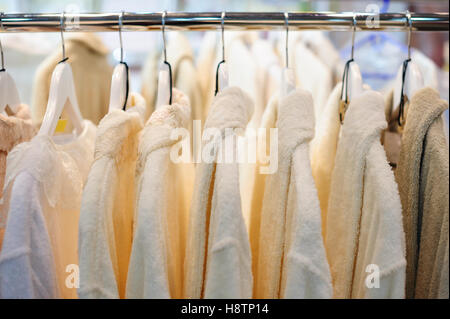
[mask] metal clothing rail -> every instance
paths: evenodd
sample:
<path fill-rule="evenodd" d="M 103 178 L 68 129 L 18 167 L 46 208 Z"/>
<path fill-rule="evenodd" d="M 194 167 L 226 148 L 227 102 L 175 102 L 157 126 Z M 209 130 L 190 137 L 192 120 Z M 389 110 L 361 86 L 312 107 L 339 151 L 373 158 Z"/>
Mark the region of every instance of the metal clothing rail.
<path fill-rule="evenodd" d="M 353 21 L 356 14 L 356 25 L 358 30 L 380 31 L 378 30 L 404 31 L 408 26 L 405 13 L 385 13 L 379 14 L 365 13 L 297 12 L 289 12 L 288 21 L 290 30 L 315 30 L 320 29 L 324 30 L 347 31 L 352 29 Z M 61 28 L 61 13 L 47 14 L 1 14 L 1 27 L 0 32 L 59 32 Z M 237 30 L 266 30 L 284 28 L 285 24 L 285 16 L 283 12 L 226 12 L 224 20 L 226 29 Z M 64 13 L 64 31 L 101 32 L 118 30 L 118 21 L 121 13 L 83 13 L 79 14 Z M 178 12 L 168 13 L 165 18 L 166 29 L 188 30 L 218 30 L 221 26 L 221 12 L 202 12 L 198 13 Z M 136 13 L 124 12 L 122 26 L 122 31 L 151 31 L 161 30 L 162 13 Z M 411 13 L 412 31 L 449 31 L 449 13 Z"/>

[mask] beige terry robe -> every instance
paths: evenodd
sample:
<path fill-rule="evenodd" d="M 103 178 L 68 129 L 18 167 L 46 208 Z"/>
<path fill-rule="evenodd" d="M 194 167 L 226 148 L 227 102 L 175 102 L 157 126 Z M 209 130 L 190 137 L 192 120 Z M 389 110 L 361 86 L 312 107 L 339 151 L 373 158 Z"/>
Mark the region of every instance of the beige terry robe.
<path fill-rule="evenodd" d="M 311 94 L 304 90 L 298 89 L 279 101 L 277 125 L 279 137 L 278 156 L 278 170 L 273 174 L 267 175 L 262 208 L 259 235 L 259 240 L 257 274 L 255 286 L 255 298 L 332 298 L 331 276 L 325 253 L 321 231 L 321 220 L 319 203 L 311 171 L 309 155 L 309 141 L 314 137 L 314 108 Z"/>
<path fill-rule="evenodd" d="M 216 129 L 214 134 L 203 142 L 203 154 L 213 154 L 213 162 L 206 162 L 205 158 L 196 168 L 195 188 L 191 207 L 185 267 L 185 280 L 184 289 L 186 298 L 252 298 L 252 291 L 251 256 L 247 231 L 242 214 L 239 178 L 239 165 L 235 160 L 229 161 L 217 161 L 226 145 L 231 146 L 227 151 L 235 153 L 237 149 L 236 140 L 236 132 L 226 128 L 244 130 L 253 113 L 253 103 L 246 93 L 237 87 L 228 87 L 219 93 L 214 99 L 204 129 Z M 217 143 L 214 147 L 210 141 Z"/>
<path fill-rule="evenodd" d="M 381 131 L 388 125 L 385 118 L 383 97 L 377 92 L 367 91 L 352 101 L 347 110 L 337 150 L 331 185 L 328 209 L 326 243 L 327 256 L 330 264 L 335 298 L 405 298 L 405 273 L 406 267 L 404 235 L 401 212 L 401 203 L 393 173 L 387 161 L 385 152 L 380 142 Z"/>
<path fill-rule="evenodd" d="M 143 126 L 142 115 L 145 108 L 145 99 L 134 93 L 130 95 L 129 102 L 139 102 L 139 105 L 128 105 L 129 109 L 125 112 L 119 109 L 114 109 L 103 118 L 99 125 L 95 142 L 95 158 L 90 171 L 83 194 L 79 224 L 79 240 L 78 244 L 80 275 L 80 287 L 78 291 L 79 298 L 124 298 L 131 247 L 133 225 L 135 194 L 135 187 L 134 180 L 139 138 L 139 134 Z"/>
<path fill-rule="evenodd" d="M 407 272 L 406 289 L 407 298 L 449 298 L 448 263 L 449 221 L 449 150 L 444 131 L 444 121 L 441 114 L 448 108 L 448 103 L 440 98 L 438 92 L 430 88 L 424 88 L 416 93 L 411 100 L 407 112 L 406 122 L 401 141 L 400 156 L 396 171 L 396 176 L 403 207 L 403 215 L 406 237 Z"/>
<path fill-rule="evenodd" d="M 182 270 L 184 258 L 186 237 L 186 223 L 188 215 L 188 206 L 183 198 L 190 197 L 191 181 L 186 175 L 186 171 L 193 169 L 193 163 L 176 162 L 173 156 L 180 149 L 175 145 L 181 142 L 181 134 L 173 139 L 172 133 L 178 129 L 187 129 L 190 118 L 190 107 L 188 97 L 174 88 L 172 105 L 163 106 L 154 112 L 143 130 L 139 146 L 139 155 L 136 174 L 136 183 L 137 187 L 134 234 L 128 274 L 126 298 L 182 298 L 183 274 Z"/>

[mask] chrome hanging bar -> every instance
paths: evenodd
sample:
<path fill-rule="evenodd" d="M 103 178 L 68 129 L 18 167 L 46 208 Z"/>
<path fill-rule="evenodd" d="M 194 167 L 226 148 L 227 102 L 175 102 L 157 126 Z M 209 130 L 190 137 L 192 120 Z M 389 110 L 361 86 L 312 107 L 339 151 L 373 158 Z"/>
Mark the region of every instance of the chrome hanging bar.
<path fill-rule="evenodd" d="M 291 30 L 320 30 L 348 31 L 352 29 L 354 16 L 353 12 L 346 13 L 310 12 L 289 12 L 289 26 Z M 59 32 L 61 12 L 52 14 L 2 14 L 3 28 L 0 32 Z M 227 12 L 225 20 L 228 30 L 259 30 L 282 29 L 285 25 L 285 19 L 284 12 Z M 117 22 L 121 13 L 83 13 L 79 14 L 65 13 L 65 32 L 90 32 L 119 31 Z M 165 23 L 167 29 L 188 30 L 216 30 L 221 28 L 221 12 L 206 12 L 196 13 L 175 12 L 166 14 Z M 380 30 L 403 31 L 409 26 L 405 26 L 405 13 L 384 13 L 377 15 L 370 13 L 356 13 L 356 24 L 358 31 L 375 31 Z M 128 12 L 123 15 L 122 31 L 161 31 L 162 13 L 134 13 Z M 411 13 L 412 31 L 449 31 L 449 17 L 448 13 Z"/>

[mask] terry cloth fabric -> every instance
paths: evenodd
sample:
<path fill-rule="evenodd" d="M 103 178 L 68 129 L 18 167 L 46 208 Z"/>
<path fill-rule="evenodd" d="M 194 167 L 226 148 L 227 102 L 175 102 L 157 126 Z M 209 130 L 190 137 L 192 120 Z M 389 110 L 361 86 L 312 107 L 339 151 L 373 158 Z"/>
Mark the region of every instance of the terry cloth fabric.
<path fill-rule="evenodd" d="M 320 204 L 322 219 L 322 230 L 323 238 L 326 238 L 327 213 L 332 174 L 335 162 L 335 157 L 340 134 L 341 124 L 339 118 L 339 106 L 341 87 L 341 83 L 337 83 L 329 97 L 323 112 L 323 116 L 317 121 L 316 134 L 311 143 L 311 162 L 312 172 L 317 189 Z"/>
<path fill-rule="evenodd" d="M 407 274 L 406 287 L 407 298 L 449 298 L 449 293 L 448 270 L 449 272 L 448 254 L 449 228 L 448 224 L 449 214 L 449 150 L 443 127 L 444 123 L 442 114 L 448 107 L 448 103 L 440 98 L 436 90 L 429 88 L 424 88 L 417 92 L 411 99 L 407 112 L 406 122 L 401 141 L 400 157 L 396 171 L 396 176 L 403 207 L 403 215 L 406 237 Z"/>
<path fill-rule="evenodd" d="M 321 221 L 319 203 L 311 171 L 309 159 L 309 141 L 314 137 L 314 108 L 311 93 L 298 89 L 279 101 L 279 106 L 277 124 L 279 135 L 279 143 L 278 170 L 273 174 L 267 175 L 262 207 L 259 240 L 259 254 L 255 287 L 255 298 L 332 298 L 331 278 L 321 234 Z"/>
<path fill-rule="evenodd" d="M 253 103 L 246 93 L 236 87 L 228 87 L 217 95 L 214 99 L 204 128 L 211 130 L 213 138 L 203 143 L 203 162 L 197 165 L 195 185 L 190 215 L 185 266 L 185 280 L 184 289 L 186 298 L 252 298 L 252 291 L 251 256 L 247 231 L 242 214 L 241 207 L 239 176 L 239 166 L 234 157 L 237 149 L 235 140 L 237 136 L 234 129 L 244 130 L 252 115 L 253 109 Z M 225 162 L 221 155 L 226 155 L 223 149 L 230 146 L 234 149 L 233 160 Z M 211 155 L 211 162 L 205 162 L 206 155 Z"/>
<path fill-rule="evenodd" d="M 78 256 L 77 251 L 79 214 L 83 187 L 87 177 L 94 155 L 94 143 L 96 128 L 90 121 L 85 120 L 82 133 L 75 137 L 69 135 L 49 136 L 36 135 L 30 142 L 25 142 L 17 146 L 8 154 L 3 203 L 8 211 L 3 246 L 0 256 L 0 298 L 77 298 L 76 289 L 78 281 Z"/>
<path fill-rule="evenodd" d="M 405 298 L 405 273 L 406 267 L 404 235 L 402 222 L 400 198 L 393 174 L 387 161 L 385 152 L 380 142 L 381 131 L 388 126 L 385 117 L 383 97 L 377 92 L 369 91 L 356 98 L 351 102 L 347 111 L 336 153 L 335 167 L 333 171 L 328 208 L 326 243 L 327 254 L 331 269 L 335 298 Z M 367 284 L 368 277 L 373 271 L 377 271 L 379 281 L 374 281 L 375 288 Z"/>
<path fill-rule="evenodd" d="M 66 37 L 65 45 L 68 62 L 72 68 L 77 99 L 81 113 L 83 118 L 92 121 L 96 126 L 108 111 L 109 103 L 111 78 L 113 71 L 108 62 L 108 56 L 109 51 L 98 36 L 92 33 L 74 33 Z M 39 67 L 34 78 L 31 109 L 33 121 L 40 125 L 44 116 L 48 102 L 51 79 L 55 67 L 61 59 L 61 51 L 59 45 L 53 54 L 46 58 Z"/>
<path fill-rule="evenodd" d="M 124 298 L 125 294 L 128 265 L 131 251 L 135 196 L 135 187 L 134 180 L 139 139 L 139 134 L 143 126 L 142 118 L 138 110 L 145 109 L 145 101 L 130 94 L 132 102 L 140 101 L 140 105 L 128 105 L 129 109 L 125 112 L 119 109 L 113 110 L 102 119 L 99 125 L 95 142 L 95 157 L 83 193 L 79 225 L 79 244 L 80 287 L 78 291 L 79 298 Z"/>
<path fill-rule="evenodd" d="M 185 198 L 190 198 L 190 190 L 193 184 L 186 174 L 187 170 L 193 169 L 193 164 L 174 162 L 175 150 L 179 150 L 175 144 L 181 143 L 181 136 L 173 138 L 173 131 L 181 129 L 187 129 L 190 118 L 190 107 L 188 97 L 174 88 L 172 105 L 163 106 L 154 112 L 143 130 L 139 148 L 139 154 L 136 177 L 137 193 L 135 229 L 129 266 L 126 298 L 183 298 L 183 266 L 185 249 L 188 208 Z"/>

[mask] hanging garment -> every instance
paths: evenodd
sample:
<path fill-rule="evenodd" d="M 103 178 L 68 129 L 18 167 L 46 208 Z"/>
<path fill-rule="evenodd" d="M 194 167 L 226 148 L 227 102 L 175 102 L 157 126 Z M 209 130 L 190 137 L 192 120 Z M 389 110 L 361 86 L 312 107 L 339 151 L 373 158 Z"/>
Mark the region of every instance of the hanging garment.
<path fill-rule="evenodd" d="M 171 32 L 168 41 L 167 50 L 167 60 L 171 65 L 172 69 L 173 85 L 181 91 L 186 93 L 189 98 L 191 107 L 191 114 L 192 120 L 200 120 L 204 121 L 203 114 L 203 105 L 201 89 L 198 83 L 198 74 L 194 62 L 193 50 L 186 36 L 180 32 Z M 142 80 L 142 93 L 147 102 L 150 107 L 150 113 L 153 113 L 156 100 L 157 85 L 158 77 L 157 79 L 159 65 L 162 60 L 160 55 L 150 54 L 143 70 L 144 76 Z"/>
<path fill-rule="evenodd" d="M 28 106 L 22 103 L 15 114 L 7 116 L 0 114 L 0 134 L 1 138 L 0 143 L 0 198 L 2 197 L 3 191 L 3 185 L 6 169 L 6 159 L 9 152 L 17 145 L 23 142 L 28 141 L 35 135 L 36 131 L 32 123 Z M 0 249 L 1 247 L 1 240 L 0 242 Z"/>
<path fill-rule="evenodd" d="M 413 96 L 407 109 L 406 124 L 402 135 L 400 155 L 396 172 L 396 176 L 403 207 L 403 218 L 405 227 L 406 239 L 407 272 L 406 287 L 407 298 L 448 298 L 448 272 L 449 268 L 448 259 L 449 224 L 449 150 L 443 127 L 445 123 L 441 115 L 448 107 L 448 103 L 440 98 L 438 92 L 430 88 L 423 88 Z"/>
<path fill-rule="evenodd" d="M 77 99 L 82 117 L 91 121 L 97 125 L 108 111 L 111 79 L 113 70 L 109 64 L 107 56 L 109 52 L 98 36 L 92 33 L 75 33 L 67 36 L 65 42 L 66 54 L 68 61 L 72 68 Z M 61 52 L 59 48 L 53 54 L 45 59 L 37 70 L 33 85 L 32 102 L 32 113 L 33 121 L 40 126 L 44 116 L 48 102 L 51 78 L 55 67 L 61 59 Z"/>
<path fill-rule="evenodd" d="M 256 278 L 258 278 L 257 269 L 259 254 L 261 214 L 266 182 L 265 183 L 268 174 L 262 174 L 261 169 L 269 164 L 265 159 L 261 158 L 261 155 L 258 153 L 257 161 L 254 169 L 252 173 L 254 174 L 254 186 L 251 191 L 251 202 L 249 222 L 249 237 L 251 249 L 252 261 L 252 272 L 254 280 L 253 294 L 256 298 L 255 290 L 256 282 Z M 278 111 L 278 94 L 273 95 L 265 109 L 264 113 L 262 117 L 261 126 L 265 131 L 266 136 L 265 140 L 266 144 L 265 153 L 270 155 L 270 152 L 275 151 L 270 149 L 270 129 L 276 128 L 276 124 Z"/>
<path fill-rule="evenodd" d="M 235 132 L 226 129 L 243 130 L 252 116 L 253 104 L 249 96 L 238 87 L 228 87 L 217 95 L 214 99 L 204 129 L 214 130 L 214 139 L 203 143 L 203 155 L 214 155 L 210 162 L 205 162 L 205 157 L 197 167 L 195 185 L 190 215 L 185 266 L 185 278 L 184 289 L 186 298 L 252 298 L 251 256 L 247 232 L 241 209 L 239 174 L 239 166 L 234 157 L 237 149 L 235 140 L 237 136 Z M 231 154 L 226 152 L 232 152 L 233 157 L 231 161 L 215 161 Z"/>
<path fill-rule="evenodd" d="M 332 298 L 331 277 L 325 253 L 321 231 L 321 224 L 319 203 L 311 172 L 309 160 L 309 142 L 314 135 L 314 108 L 311 94 L 304 90 L 298 89 L 279 101 L 277 125 L 279 134 L 278 159 L 278 170 L 273 174 L 267 175 L 261 214 L 259 242 L 259 254 L 255 287 L 255 298 Z"/>
<path fill-rule="evenodd" d="M 175 144 L 180 143 L 181 137 L 174 139 L 172 135 L 175 130 L 186 129 L 190 120 L 190 107 L 188 97 L 174 88 L 173 93 L 173 103 L 162 107 L 154 112 L 143 131 L 139 148 L 139 155 L 136 178 L 137 184 L 137 195 L 135 229 L 129 268 L 126 294 L 127 298 L 182 298 L 183 270 L 186 236 L 186 228 L 189 207 L 183 199 L 192 194 L 185 194 L 191 188 L 186 179 L 185 171 L 193 168 L 192 164 L 174 162 Z"/>
<path fill-rule="evenodd" d="M 80 287 L 77 294 L 81 298 L 124 298 L 128 271 L 128 265 L 131 251 L 135 196 L 135 185 L 134 180 L 139 139 L 139 134 L 143 126 L 142 114 L 146 107 L 145 100 L 135 94 L 131 94 L 128 102 L 139 102 L 139 105 L 129 105 L 127 111 L 116 109 L 109 112 L 101 121 L 99 125 L 95 142 L 95 156 L 83 193 L 79 225 L 79 239 Z"/>
<path fill-rule="evenodd" d="M 311 162 L 312 172 L 317 190 L 320 204 L 322 219 L 322 230 L 323 238 L 326 238 L 327 213 L 328 207 L 328 202 L 330 191 L 332 174 L 335 163 L 335 158 L 341 125 L 339 117 L 339 107 L 341 88 L 341 83 L 337 83 L 330 95 L 323 111 L 323 116 L 317 121 L 316 130 L 316 134 L 311 143 Z"/>
<path fill-rule="evenodd" d="M 0 198 L 2 198 L 3 192 L 4 181 L 6 170 L 6 162 L 8 153 L 17 145 L 23 142 L 28 141 L 35 135 L 36 131 L 32 123 L 28 106 L 23 104 L 18 106 L 18 110 L 15 115 L 7 116 L 0 114 L 0 134 L 1 138 L 0 143 Z M 3 211 L 4 209 L 0 203 L 0 252 L 2 245 L 5 227 L 4 223 L 6 219 Z"/>
<path fill-rule="evenodd" d="M 335 298 L 405 298 L 405 271 L 406 267 L 404 235 L 401 212 L 401 205 L 396 183 L 380 140 L 381 131 L 387 127 L 384 110 L 384 100 L 380 93 L 368 91 L 353 100 L 348 107 L 338 144 L 329 197 L 326 236 L 326 247 L 328 260 L 330 264 Z"/>
<path fill-rule="evenodd" d="M 77 274 L 78 257 L 77 253 L 78 223 L 82 192 L 93 158 L 96 128 L 90 121 L 84 120 L 84 130 L 78 136 L 66 135 L 49 136 L 37 135 L 29 142 L 25 142 L 17 146 L 8 154 L 3 203 L 7 210 L 6 229 L 0 259 L 0 298 L 76 298 Z"/>

